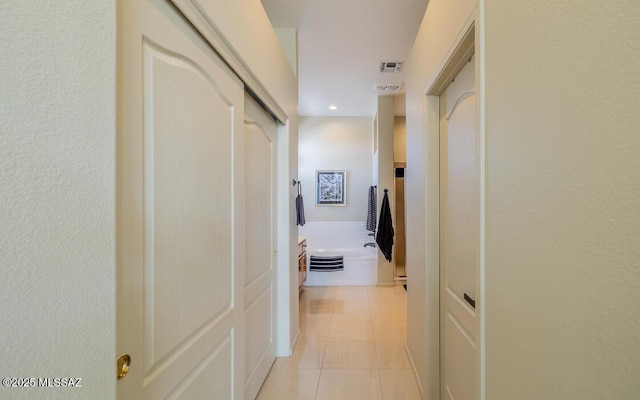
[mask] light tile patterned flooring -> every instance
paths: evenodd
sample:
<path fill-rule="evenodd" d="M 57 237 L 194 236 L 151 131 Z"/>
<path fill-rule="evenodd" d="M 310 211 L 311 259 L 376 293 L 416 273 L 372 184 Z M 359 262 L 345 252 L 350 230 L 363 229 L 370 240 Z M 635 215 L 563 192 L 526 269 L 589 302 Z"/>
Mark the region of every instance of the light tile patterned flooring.
<path fill-rule="evenodd" d="M 300 296 L 300 335 L 294 354 L 288 358 L 277 358 L 257 398 L 261 400 L 377 400 L 420 400 L 419 394 L 405 349 L 406 327 L 406 292 L 402 286 L 389 287 L 304 287 Z"/>

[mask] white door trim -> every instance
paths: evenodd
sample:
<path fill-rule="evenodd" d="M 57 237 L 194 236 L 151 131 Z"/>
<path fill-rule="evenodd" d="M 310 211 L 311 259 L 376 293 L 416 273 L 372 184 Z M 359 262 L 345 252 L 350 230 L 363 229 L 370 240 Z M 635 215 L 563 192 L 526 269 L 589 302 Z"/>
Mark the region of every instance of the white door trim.
<path fill-rule="evenodd" d="M 427 354 L 426 367 L 427 373 L 425 385 L 437 388 L 434 392 L 437 399 L 441 399 L 440 386 L 440 315 L 439 292 L 440 273 L 439 268 L 440 251 L 439 202 L 440 127 L 439 118 L 439 98 L 448 85 L 474 53 L 475 55 L 476 84 L 475 90 L 478 102 L 477 122 L 478 134 L 478 159 L 480 207 L 480 247 L 478 276 L 476 277 L 477 297 L 476 311 L 479 325 L 477 343 L 476 393 L 478 399 L 485 400 L 485 317 L 484 313 L 485 295 L 484 279 L 485 273 L 485 167 L 486 157 L 485 153 L 484 98 L 485 78 L 484 73 L 484 47 L 483 4 L 479 5 L 470 15 L 446 56 L 435 78 L 425 86 L 424 111 L 426 173 L 425 174 L 425 214 L 427 222 L 425 226 L 425 237 L 427 241 L 425 248 L 425 333 L 425 347 Z"/>

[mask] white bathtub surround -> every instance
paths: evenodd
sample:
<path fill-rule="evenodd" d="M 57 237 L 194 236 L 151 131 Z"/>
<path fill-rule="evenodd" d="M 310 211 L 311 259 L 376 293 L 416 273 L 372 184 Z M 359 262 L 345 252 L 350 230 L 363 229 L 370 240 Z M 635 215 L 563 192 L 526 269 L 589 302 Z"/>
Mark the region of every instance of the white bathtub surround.
<path fill-rule="evenodd" d="M 311 221 L 304 226 L 299 228 L 300 235 L 304 235 L 307 240 L 307 257 L 312 255 L 325 256 L 344 256 L 344 270 L 327 272 L 308 271 L 305 286 L 360 286 L 377 284 L 377 247 L 363 247 L 367 243 L 375 243 L 374 237 L 368 236 L 364 221 L 345 221 L 315 222 Z"/>

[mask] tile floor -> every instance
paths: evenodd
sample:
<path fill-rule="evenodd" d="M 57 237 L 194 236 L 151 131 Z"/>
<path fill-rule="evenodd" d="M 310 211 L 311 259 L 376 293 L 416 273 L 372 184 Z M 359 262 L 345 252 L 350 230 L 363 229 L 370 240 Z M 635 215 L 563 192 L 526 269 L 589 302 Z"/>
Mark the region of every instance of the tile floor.
<path fill-rule="evenodd" d="M 343 400 L 376 400 L 411 400 L 420 398 L 408 358 L 405 352 L 406 322 L 406 293 L 402 286 L 388 287 L 304 287 L 300 295 L 300 335 L 294 354 L 288 358 L 277 358 L 257 398 L 261 400 Z"/>

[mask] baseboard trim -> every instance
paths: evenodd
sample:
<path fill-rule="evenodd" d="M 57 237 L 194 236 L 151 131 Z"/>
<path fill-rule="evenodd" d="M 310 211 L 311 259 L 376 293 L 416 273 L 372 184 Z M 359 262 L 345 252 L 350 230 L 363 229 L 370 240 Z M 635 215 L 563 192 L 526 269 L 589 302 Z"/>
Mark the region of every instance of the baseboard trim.
<path fill-rule="evenodd" d="M 408 346 L 405 342 L 405 351 L 411 365 L 411 369 L 418 388 L 421 399 L 424 399 L 425 393 L 424 394 L 424 389 L 416 368 L 414 361 L 408 348 Z"/>
<path fill-rule="evenodd" d="M 298 340 L 300 336 L 300 332 L 301 332 L 298 328 L 298 330 L 291 345 L 290 352 L 289 356 L 292 356 L 298 343 Z"/>

